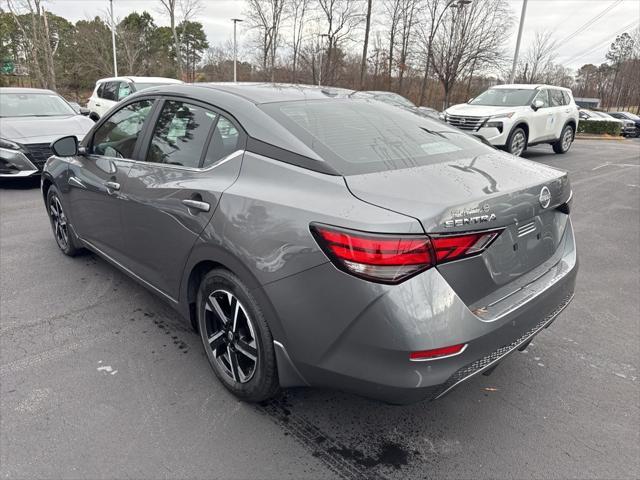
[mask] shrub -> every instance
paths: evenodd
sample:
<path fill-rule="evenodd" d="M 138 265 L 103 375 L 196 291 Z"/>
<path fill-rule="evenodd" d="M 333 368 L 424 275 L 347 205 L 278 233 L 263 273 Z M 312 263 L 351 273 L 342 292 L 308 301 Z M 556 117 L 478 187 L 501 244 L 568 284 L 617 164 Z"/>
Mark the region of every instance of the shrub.
<path fill-rule="evenodd" d="M 606 134 L 610 135 L 617 136 L 621 135 L 621 124 L 616 122 L 610 121 L 606 121 L 580 120 L 578 126 L 578 133 L 595 134 Z"/>

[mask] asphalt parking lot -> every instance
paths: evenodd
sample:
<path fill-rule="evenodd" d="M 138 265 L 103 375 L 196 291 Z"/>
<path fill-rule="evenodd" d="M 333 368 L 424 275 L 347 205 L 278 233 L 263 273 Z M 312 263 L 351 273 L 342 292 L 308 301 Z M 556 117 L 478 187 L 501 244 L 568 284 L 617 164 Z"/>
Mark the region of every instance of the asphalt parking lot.
<path fill-rule="evenodd" d="M 573 218 L 581 264 L 575 300 L 549 329 L 542 332 L 525 352 L 513 355 L 490 376 L 478 376 L 439 401 L 402 407 L 391 406 L 334 391 L 302 389 L 289 390 L 276 401 L 258 406 L 239 402 L 218 383 L 208 365 L 198 338 L 164 302 L 92 253 L 70 259 L 57 251 L 37 184 L 4 184 L 0 190 L 1 323 L 0 328 L 0 473 L 3 478 L 617 478 L 639 478 L 640 469 L 640 139 L 620 141 L 577 141 L 567 155 L 554 155 L 549 146 L 533 147 L 525 157 L 570 171 L 574 192 Z"/>

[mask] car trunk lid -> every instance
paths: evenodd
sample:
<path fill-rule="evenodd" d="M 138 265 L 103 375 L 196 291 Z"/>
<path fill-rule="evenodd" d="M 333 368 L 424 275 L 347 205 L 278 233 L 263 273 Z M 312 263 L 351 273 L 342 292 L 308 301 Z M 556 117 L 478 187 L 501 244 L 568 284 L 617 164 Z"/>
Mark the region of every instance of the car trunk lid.
<path fill-rule="evenodd" d="M 501 153 L 496 152 L 470 158 L 410 168 L 344 177 L 348 187 L 355 196 L 366 202 L 413 217 L 420 221 L 426 233 L 432 235 L 445 235 L 483 230 L 504 229 L 500 235 L 482 255 L 439 265 L 439 270 L 466 303 L 472 303 L 516 279 L 549 259 L 556 250 L 564 232 L 567 215 L 556 209 L 570 200 L 571 190 L 566 172 Z"/>

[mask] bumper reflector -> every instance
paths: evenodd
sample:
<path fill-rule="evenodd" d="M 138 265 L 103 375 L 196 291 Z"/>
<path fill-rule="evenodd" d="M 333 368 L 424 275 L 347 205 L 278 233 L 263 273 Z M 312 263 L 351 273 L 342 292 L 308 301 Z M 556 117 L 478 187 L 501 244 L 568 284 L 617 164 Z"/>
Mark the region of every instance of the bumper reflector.
<path fill-rule="evenodd" d="M 460 344 L 456 345 L 427 350 L 419 351 L 410 353 L 410 360 L 414 361 L 418 361 L 433 360 L 438 359 L 445 358 L 457 355 L 463 352 L 466 348 L 468 344 Z"/>

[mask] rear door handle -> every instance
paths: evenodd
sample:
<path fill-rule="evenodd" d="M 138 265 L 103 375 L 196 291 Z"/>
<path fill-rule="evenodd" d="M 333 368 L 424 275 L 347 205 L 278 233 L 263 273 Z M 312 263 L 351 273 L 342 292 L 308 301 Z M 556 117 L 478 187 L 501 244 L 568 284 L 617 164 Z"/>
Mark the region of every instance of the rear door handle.
<path fill-rule="evenodd" d="M 102 106 L 98 103 L 95 103 L 96 108 L 97 107 Z"/>
<path fill-rule="evenodd" d="M 111 191 L 118 191 L 120 188 L 120 184 L 116 182 L 110 181 L 108 181 L 104 183 L 104 184 L 110 194 L 113 192 Z"/>
<path fill-rule="evenodd" d="M 182 203 L 191 209 L 199 210 L 204 212 L 208 212 L 210 209 L 210 204 L 206 202 L 195 200 L 189 199 L 185 199 L 181 201 L 183 202 Z"/>

